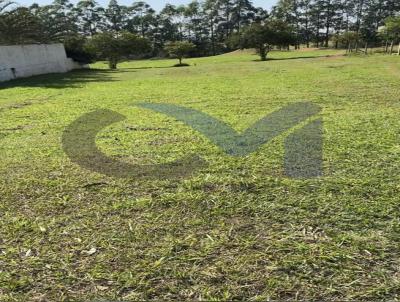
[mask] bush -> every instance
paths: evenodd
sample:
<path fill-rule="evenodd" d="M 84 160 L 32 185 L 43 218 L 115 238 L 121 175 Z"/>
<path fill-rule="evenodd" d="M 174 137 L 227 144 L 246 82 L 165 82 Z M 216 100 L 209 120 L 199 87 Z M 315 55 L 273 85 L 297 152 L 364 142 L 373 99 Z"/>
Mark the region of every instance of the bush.
<path fill-rule="evenodd" d="M 94 62 L 95 60 L 95 54 L 90 51 L 86 46 L 87 41 L 85 37 L 76 35 L 77 36 L 70 36 L 64 39 L 64 46 L 66 51 L 67 57 L 73 59 L 73 60 L 82 64 L 89 64 Z"/>

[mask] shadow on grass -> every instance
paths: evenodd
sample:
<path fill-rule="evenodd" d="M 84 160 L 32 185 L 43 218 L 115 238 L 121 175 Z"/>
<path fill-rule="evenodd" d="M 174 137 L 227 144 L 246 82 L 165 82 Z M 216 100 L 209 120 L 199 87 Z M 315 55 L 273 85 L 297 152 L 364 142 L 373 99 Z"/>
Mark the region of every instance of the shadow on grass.
<path fill-rule="evenodd" d="M 175 67 L 187 67 L 192 66 L 190 64 L 186 63 L 179 63 L 172 66 Z"/>
<path fill-rule="evenodd" d="M 117 69 L 116 71 L 97 69 L 87 69 L 85 70 L 77 70 L 66 73 L 58 74 L 50 74 L 34 76 L 26 78 L 17 79 L 2 83 L 0 83 L 0 89 L 3 89 L 19 87 L 32 87 L 53 88 L 57 89 L 70 88 L 80 88 L 83 84 L 95 82 L 111 82 L 117 80 L 111 76 L 113 75 L 111 74 L 125 72 Z"/>
<path fill-rule="evenodd" d="M 320 56 L 316 55 L 314 56 L 298 56 L 294 57 L 280 58 L 267 58 L 266 62 L 267 61 L 274 61 L 291 60 L 306 59 L 323 58 L 327 58 L 341 56 L 343 55 L 322 55 Z M 262 60 L 258 59 L 252 61 L 256 62 L 263 62 Z"/>
<path fill-rule="evenodd" d="M 139 70 L 156 69 L 166 69 L 174 67 L 172 66 L 163 66 L 153 67 L 149 66 L 151 67 L 128 67 L 119 69 L 119 71 L 125 72 L 123 71 L 125 70 Z M 127 72 L 129 71 L 124 71 Z"/>

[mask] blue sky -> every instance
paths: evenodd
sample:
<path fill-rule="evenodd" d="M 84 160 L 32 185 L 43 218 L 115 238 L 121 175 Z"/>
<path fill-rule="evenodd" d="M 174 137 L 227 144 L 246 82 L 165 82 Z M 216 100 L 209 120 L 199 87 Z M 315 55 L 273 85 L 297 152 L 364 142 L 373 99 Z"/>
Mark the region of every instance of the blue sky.
<path fill-rule="evenodd" d="M 159 10 L 163 7 L 168 3 L 177 5 L 178 4 L 185 4 L 191 2 L 190 0 L 171 0 L 167 1 L 153 0 L 147 0 L 146 2 L 150 4 L 155 9 Z M 271 6 L 277 2 L 276 0 L 253 0 L 254 5 L 258 7 L 271 8 Z M 52 2 L 52 0 L 15 0 L 18 4 L 23 5 L 30 5 L 34 3 L 44 4 L 48 4 Z M 132 4 L 136 0 L 119 0 L 118 2 L 121 4 L 128 5 Z M 102 5 L 106 5 L 110 1 L 108 0 L 98 0 L 96 1 Z M 75 3 L 79 1 L 77 0 L 71 0 L 71 2 Z"/>

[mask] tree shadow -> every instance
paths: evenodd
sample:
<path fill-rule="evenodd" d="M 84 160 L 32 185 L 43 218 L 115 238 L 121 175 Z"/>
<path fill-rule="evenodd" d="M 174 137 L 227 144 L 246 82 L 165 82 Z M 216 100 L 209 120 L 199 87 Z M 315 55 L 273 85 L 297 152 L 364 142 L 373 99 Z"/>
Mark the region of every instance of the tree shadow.
<path fill-rule="evenodd" d="M 150 66 L 146 67 L 128 67 L 119 69 L 119 71 L 125 72 L 129 72 L 127 71 L 123 71 L 126 70 L 139 70 L 156 69 L 164 69 L 173 68 L 173 66 L 157 66 L 153 67 Z"/>
<path fill-rule="evenodd" d="M 51 88 L 55 89 L 72 88 L 79 88 L 83 85 L 88 83 L 99 82 L 112 82 L 117 80 L 111 76 L 115 73 L 119 73 L 122 71 L 118 70 L 114 71 L 110 70 L 96 69 L 84 69 L 80 70 L 76 70 L 66 73 L 61 73 L 41 75 L 34 76 L 26 78 L 22 78 L 0 83 L 0 89 L 6 89 L 18 87 L 32 87 Z"/>
<path fill-rule="evenodd" d="M 325 58 L 336 57 L 340 55 L 315 55 L 313 56 L 301 56 L 282 58 L 267 58 L 266 62 L 267 61 L 278 61 L 291 60 L 306 59 L 321 58 Z M 263 62 L 262 60 L 258 59 L 252 61 L 256 62 Z"/>

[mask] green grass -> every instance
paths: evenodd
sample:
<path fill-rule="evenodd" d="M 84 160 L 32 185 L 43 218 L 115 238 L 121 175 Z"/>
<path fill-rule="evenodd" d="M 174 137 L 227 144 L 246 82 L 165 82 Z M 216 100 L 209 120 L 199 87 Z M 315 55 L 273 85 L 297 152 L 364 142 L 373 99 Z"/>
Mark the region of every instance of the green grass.
<path fill-rule="evenodd" d="M 0 301 L 52 301 L 223 300 L 395 300 L 400 298 L 400 58 L 395 56 L 336 56 L 337 50 L 307 52 L 273 52 L 268 62 L 258 62 L 257 57 L 248 52 L 186 60 L 191 67 L 171 68 L 175 60 L 124 62 L 117 71 L 106 71 L 104 63 L 95 64 L 97 70 L 42 76 L 1 84 L 0 96 Z M 287 179 L 283 173 L 283 136 L 245 158 L 231 158 L 194 131 L 169 117 L 136 107 L 135 103 L 144 101 L 172 103 L 200 110 L 224 121 L 238 131 L 242 131 L 267 114 L 293 102 L 310 101 L 323 107 L 325 178 L 307 180 Z M 97 143 L 106 154 L 136 164 L 165 163 L 193 153 L 205 158 L 210 165 L 188 179 L 175 180 L 116 179 L 82 169 L 69 160 L 61 148 L 61 136 L 66 126 L 83 114 L 99 108 L 112 109 L 128 118 L 101 131 Z"/>

